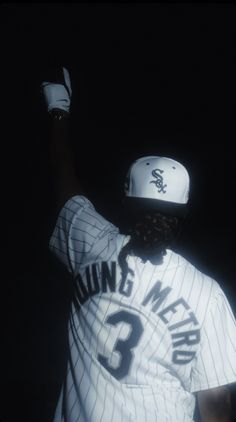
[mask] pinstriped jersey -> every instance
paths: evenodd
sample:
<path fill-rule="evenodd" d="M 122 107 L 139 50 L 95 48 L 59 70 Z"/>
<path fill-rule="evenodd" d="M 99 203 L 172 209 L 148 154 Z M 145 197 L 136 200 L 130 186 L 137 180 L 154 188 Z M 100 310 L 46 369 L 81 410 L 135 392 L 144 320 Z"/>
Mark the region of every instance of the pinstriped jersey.
<path fill-rule="evenodd" d="M 194 392 L 236 382 L 236 328 L 234 316 L 227 299 L 218 283 L 201 272 L 181 256 L 168 249 L 162 264 L 154 265 L 150 262 L 143 263 L 141 259 L 130 254 L 127 258 L 128 266 L 134 272 L 129 272 L 125 280 L 121 276 L 121 269 L 118 263 L 118 257 L 122 248 L 130 238 L 119 233 L 119 229 L 102 217 L 87 198 L 80 196 L 75 196 L 66 203 L 60 213 L 50 241 L 50 249 L 64 263 L 74 280 L 74 292 L 68 324 L 69 356 L 66 375 L 55 412 L 54 422 L 188 422 L 193 421 L 195 402 Z"/>

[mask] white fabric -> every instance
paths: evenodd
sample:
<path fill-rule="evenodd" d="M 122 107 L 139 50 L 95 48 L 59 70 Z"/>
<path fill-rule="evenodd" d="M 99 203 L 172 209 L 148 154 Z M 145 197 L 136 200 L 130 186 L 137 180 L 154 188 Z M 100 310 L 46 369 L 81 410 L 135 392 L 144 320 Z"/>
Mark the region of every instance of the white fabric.
<path fill-rule="evenodd" d="M 64 84 L 47 82 L 42 82 L 41 86 L 43 94 L 47 107 L 48 112 L 55 108 L 63 110 L 69 113 L 70 109 L 72 91 L 69 73 L 67 69 L 63 67 L 62 70 L 63 76 L 63 80 Z"/>
<path fill-rule="evenodd" d="M 55 414 L 54 422 L 192 422 L 195 405 L 194 392 L 230 383 L 236 382 L 236 331 L 235 320 L 226 297 L 217 282 L 203 274 L 182 257 L 168 249 L 163 264 L 154 266 L 148 261 L 145 265 L 138 257 L 128 256 L 128 265 L 134 272 L 134 276 L 129 273 L 125 282 L 121 283 L 121 270 L 118 264 L 118 256 L 121 249 L 129 239 L 119 233 L 118 229 L 98 214 L 89 200 L 81 196 L 76 196 L 69 200 L 61 211 L 50 241 L 50 248 L 74 276 L 75 291 L 68 325 L 69 339 L 69 356 L 67 372 Z"/>

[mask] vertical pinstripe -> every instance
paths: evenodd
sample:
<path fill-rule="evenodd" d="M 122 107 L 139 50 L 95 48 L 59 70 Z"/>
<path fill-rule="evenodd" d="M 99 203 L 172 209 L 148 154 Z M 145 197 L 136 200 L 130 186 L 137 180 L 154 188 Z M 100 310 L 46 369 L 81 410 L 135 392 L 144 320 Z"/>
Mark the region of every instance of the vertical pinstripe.
<path fill-rule="evenodd" d="M 54 422 L 157 422 L 188 422 L 193 421 L 195 398 L 193 392 L 229 383 L 236 381 L 236 335 L 235 320 L 228 301 L 218 283 L 202 273 L 182 257 L 169 250 L 162 265 L 155 266 L 148 262 L 144 264 L 141 259 L 130 255 L 128 259 L 129 268 L 133 270 L 134 276 L 129 275 L 126 281 L 129 285 L 130 295 L 121 290 L 121 270 L 118 264 L 118 256 L 121 249 L 128 241 L 128 237 L 120 235 L 118 229 L 98 214 L 86 197 L 78 196 L 70 199 L 61 211 L 50 241 L 50 249 L 64 264 L 74 277 L 75 289 L 68 326 L 69 342 L 69 356 L 67 372 L 55 414 Z M 105 277 L 113 277 L 111 286 Z M 117 376 L 124 362 L 122 375 Z M 111 316 L 118 318 L 116 322 L 112 322 Z M 140 328 L 136 332 L 136 322 Z M 127 355 L 130 359 L 127 365 Z M 95 290 L 90 286 L 96 286 Z"/>

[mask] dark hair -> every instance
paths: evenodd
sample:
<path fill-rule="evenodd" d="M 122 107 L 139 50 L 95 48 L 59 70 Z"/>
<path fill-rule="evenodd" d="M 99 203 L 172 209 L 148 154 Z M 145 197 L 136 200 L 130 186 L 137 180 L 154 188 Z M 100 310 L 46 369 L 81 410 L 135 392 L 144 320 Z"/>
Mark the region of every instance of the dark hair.
<path fill-rule="evenodd" d="M 130 241 L 121 249 L 118 260 L 122 270 L 122 279 L 126 278 L 129 272 L 134 273 L 129 268 L 126 259 L 128 255 L 132 254 L 141 258 L 145 263 L 148 259 L 155 264 L 159 264 L 162 263 L 163 257 L 166 253 L 166 249 L 172 245 L 176 239 L 180 228 L 180 220 L 177 216 L 165 215 L 159 212 L 153 211 L 145 212 L 142 215 L 136 216 L 135 220 L 133 215 L 130 221 L 129 219 L 128 225 L 124 231 L 126 234 L 130 235 Z"/>

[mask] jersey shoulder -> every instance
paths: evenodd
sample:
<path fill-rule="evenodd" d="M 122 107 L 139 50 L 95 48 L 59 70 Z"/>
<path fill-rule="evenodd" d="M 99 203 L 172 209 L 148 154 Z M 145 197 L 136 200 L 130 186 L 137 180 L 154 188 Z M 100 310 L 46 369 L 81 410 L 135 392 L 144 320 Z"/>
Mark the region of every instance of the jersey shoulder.
<path fill-rule="evenodd" d="M 196 285 L 201 291 L 209 294 L 210 293 L 211 298 L 215 298 L 218 294 L 222 292 L 222 288 L 218 281 L 212 276 L 208 274 L 200 269 L 198 264 L 193 263 L 192 260 L 188 259 L 183 256 L 179 254 L 178 256 L 179 258 L 180 265 L 182 265 L 186 274 L 186 279 L 188 280 L 192 280 L 192 283 Z"/>

